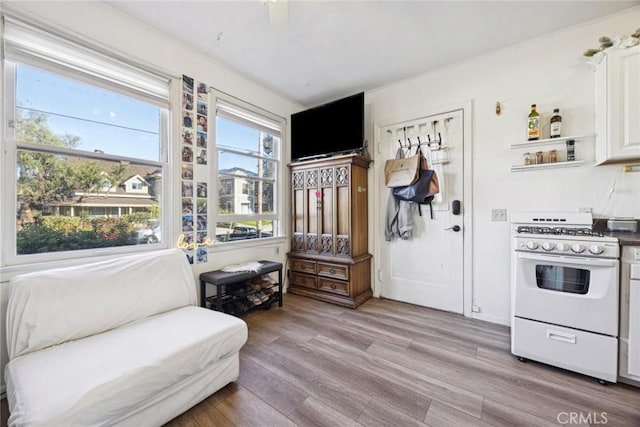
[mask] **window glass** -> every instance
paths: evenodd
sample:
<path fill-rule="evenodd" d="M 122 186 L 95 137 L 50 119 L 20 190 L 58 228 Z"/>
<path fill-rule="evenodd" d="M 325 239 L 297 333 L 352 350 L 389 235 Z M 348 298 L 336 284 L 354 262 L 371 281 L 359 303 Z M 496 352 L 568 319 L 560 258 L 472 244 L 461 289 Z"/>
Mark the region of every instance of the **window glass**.
<path fill-rule="evenodd" d="M 225 117 L 217 116 L 216 121 L 217 143 L 219 150 L 226 147 L 249 154 L 259 155 L 268 158 L 274 158 L 274 150 L 275 146 L 279 141 L 278 137 L 273 137 L 245 124 L 237 122 Z M 264 136 L 261 139 L 261 132 Z"/>
<path fill-rule="evenodd" d="M 278 195 L 279 151 L 281 127 L 281 122 L 276 123 L 271 119 L 256 116 L 253 111 L 243 109 L 237 105 L 223 104 L 224 114 L 216 116 L 215 141 L 217 151 L 218 183 L 218 200 L 216 226 L 216 242 L 227 242 L 278 236 L 278 213 L 276 208 Z M 265 122 L 270 123 L 267 128 Z"/>
<path fill-rule="evenodd" d="M 55 74 L 18 63 L 16 67 L 16 113 L 18 125 L 16 137 L 18 141 L 47 145 L 61 144 L 66 147 L 87 151 L 158 161 L 160 157 L 160 137 L 159 126 L 161 109 L 154 105 L 150 104 Z M 53 135 L 34 132 L 43 128 L 50 131 Z"/>
<path fill-rule="evenodd" d="M 219 172 L 232 175 L 243 176 L 257 178 L 257 177 L 262 178 L 273 179 L 276 172 L 276 162 L 270 160 L 260 159 L 238 154 L 227 152 L 221 150 L 219 156 L 219 163 L 221 166 Z"/>
<path fill-rule="evenodd" d="M 161 159 L 162 131 L 166 110 L 155 105 L 106 90 L 98 85 L 93 85 L 19 63 L 11 63 L 9 82 L 15 85 L 15 97 L 12 101 L 16 150 L 16 205 L 15 254 L 24 255 L 119 247 L 161 242 L 160 217 L 164 164 Z"/>
<path fill-rule="evenodd" d="M 587 294 L 589 290 L 590 280 L 590 271 L 588 270 L 570 267 L 566 267 L 553 265 L 536 265 L 536 281 L 539 288 L 562 292 L 581 294 Z"/>
<path fill-rule="evenodd" d="M 216 225 L 216 241 L 220 242 L 224 242 L 251 239 L 270 237 L 274 236 L 274 224 L 277 221 L 244 221 L 242 222 L 218 222 Z"/>

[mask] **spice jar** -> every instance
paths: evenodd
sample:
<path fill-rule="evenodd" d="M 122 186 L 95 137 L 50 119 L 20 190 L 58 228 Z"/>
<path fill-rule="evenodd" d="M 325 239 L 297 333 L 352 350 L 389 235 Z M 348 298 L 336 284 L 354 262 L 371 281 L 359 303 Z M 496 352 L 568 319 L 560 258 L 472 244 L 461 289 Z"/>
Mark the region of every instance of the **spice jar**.
<path fill-rule="evenodd" d="M 540 152 L 536 152 L 535 164 L 543 164 L 544 162 L 544 156 L 542 151 L 538 151 Z"/>
<path fill-rule="evenodd" d="M 549 163 L 556 163 L 557 161 L 557 150 L 550 150 L 548 159 Z"/>
<path fill-rule="evenodd" d="M 532 158 L 530 153 L 528 152 L 527 152 L 523 154 L 524 165 L 531 165 L 532 163 Z"/>

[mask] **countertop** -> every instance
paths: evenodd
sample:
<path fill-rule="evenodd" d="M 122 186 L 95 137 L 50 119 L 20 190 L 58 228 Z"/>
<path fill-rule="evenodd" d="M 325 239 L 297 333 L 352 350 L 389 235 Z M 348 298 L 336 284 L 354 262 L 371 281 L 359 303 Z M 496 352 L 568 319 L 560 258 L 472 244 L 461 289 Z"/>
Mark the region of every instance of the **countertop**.
<path fill-rule="evenodd" d="M 640 246 L 640 232 L 610 231 L 606 229 L 607 219 L 605 218 L 599 218 L 594 221 L 593 227 L 594 231 L 602 232 L 604 236 L 617 238 L 621 246 L 627 245 L 632 246 Z M 640 227 L 637 228 L 640 230 Z"/>
<path fill-rule="evenodd" d="M 634 246 L 640 246 L 640 233 L 636 232 L 636 233 L 629 232 L 607 231 L 602 232 L 605 236 L 617 238 L 621 246 L 627 245 Z"/>

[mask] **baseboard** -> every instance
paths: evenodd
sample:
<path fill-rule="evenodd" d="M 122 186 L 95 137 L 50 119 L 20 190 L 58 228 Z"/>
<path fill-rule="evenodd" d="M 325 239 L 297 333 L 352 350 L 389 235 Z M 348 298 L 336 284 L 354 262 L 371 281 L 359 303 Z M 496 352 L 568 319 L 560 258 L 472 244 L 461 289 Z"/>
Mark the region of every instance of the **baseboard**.
<path fill-rule="evenodd" d="M 501 324 L 501 325 L 510 326 L 510 319 L 489 315 L 481 313 L 473 313 L 472 311 L 471 315 L 471 319 L 472 318 L 485 321 L 492 323 Z"/>

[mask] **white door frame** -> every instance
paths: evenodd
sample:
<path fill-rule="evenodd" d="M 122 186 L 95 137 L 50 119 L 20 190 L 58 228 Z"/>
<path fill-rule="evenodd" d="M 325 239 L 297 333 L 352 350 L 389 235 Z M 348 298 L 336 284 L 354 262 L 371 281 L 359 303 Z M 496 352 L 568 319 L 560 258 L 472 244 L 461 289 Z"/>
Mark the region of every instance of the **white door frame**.
<path fill-rule="evenodd" d="M 455 104 L 425 111 L 411 117 L 400 117 L 389 119 L 373 124 L 374 147 L 376 156 L 382 154 L 380 129 L 397 123 L 415 120 L 425 117 L 442 114 L 458 110 L 463 112 L 463 199 L 462 211 L 463 225 L 463 312 L 465 317 L 474 317 L 472 312 L 473 300 L 473 213 L 473 194 L 472 113 L 473 101 L 469 100 L 465 103 Z M 377 175 L 373 173 L 374 188 L 372 206 L 375 206 L 373 222 L 374 223 L 373 240 L 375 241 L 372 274 L 373 293 L 375 297 L 380 297 L 381 287 L 380 260 L 381 250 L 380 230 L 384 230 L 384 210 L 378 209 L 381 199 L 386 199 L 389 192 Z M 382 162 L 387 159 L 378 158 L 377 162 Z"/>

